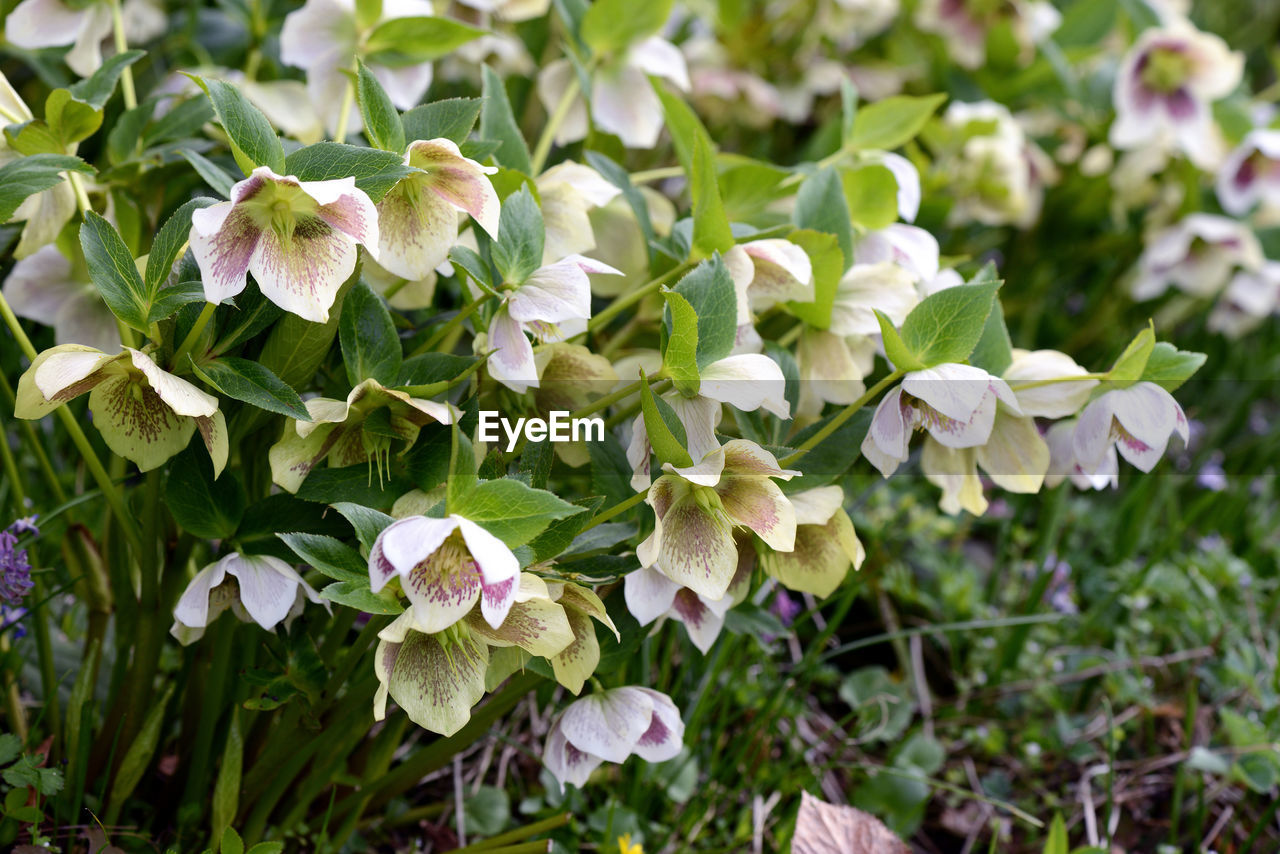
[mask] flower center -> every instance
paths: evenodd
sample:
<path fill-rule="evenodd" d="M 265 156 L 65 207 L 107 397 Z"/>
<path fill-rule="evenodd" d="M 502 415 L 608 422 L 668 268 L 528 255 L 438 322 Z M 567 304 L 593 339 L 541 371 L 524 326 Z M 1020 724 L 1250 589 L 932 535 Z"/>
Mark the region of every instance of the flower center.
<path fill-rule="evenodd" d="M 1191 59 L 1181 51 L 1170 48 L 1154 48 L 1145 56 L 1141 72 L 1141 80 L 1148 89 L 1164 94 L 1171 94 L 1180 89 L 1190 76 L 1192 69 Z"/>

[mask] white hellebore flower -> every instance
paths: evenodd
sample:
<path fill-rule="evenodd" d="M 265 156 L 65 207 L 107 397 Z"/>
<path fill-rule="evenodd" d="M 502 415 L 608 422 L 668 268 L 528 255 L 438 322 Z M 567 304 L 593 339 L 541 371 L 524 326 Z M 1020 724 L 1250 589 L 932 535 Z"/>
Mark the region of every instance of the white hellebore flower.
<path fill-rule="evenodd" d="M 647 688 L 627 686 L 580 698 L 567 707 L 549 731 L 543 757 L 544 765 L 561 784 L 570 783 L 578 787 L 585 785 L 591 773 L 605 761 L 621 763 L 634 753 L 649 763 L 666 761 L 678 756 L 683 745 L 684 725 L 678 709 L 667 695 Z"/>
<path fill-rule="evenodd" d="M 828 331 L 840 336 L 868 336 L 881 334 L 875 311 L 883 312 L 895 325 L 900 325 L 920 300 L 912 272 L 895 260 L 885 260 L 874 263 L 854 263 L 837 284 Z"/>
<path fill-rule="evenodd" d="M 1044 185 L 1056 178 L 1056 171 L 1051 160 L 1027 135 L 1024 129 L 1005 106 L 991 101 L 973 103 L 953 102 L 944 115 L 944 123 L 960 140 L 959 149 L 944 163 L 958 196 L 947 221 L 954 225 L 976 222 L 988 225 L 1014 225 L 1021 228 L 1030 227 L 1038 218 L 1043 203 Z"/>
<path fill-rule="evenodd" d="M 487 175 L 499 171 L 463 156 L 455 143 L 448 139 L 411 142 L 405 155 L 405 164 L 419 170 L 400 180 L 376 206 L 378 217 L 378 263 L 387 270 L 410 281 L 425 280 L 447 257 L 449 251 L 458 241 L 458 213 L 470 214 L 491 237 L 497 235 L 501 204 Z"/>
<path fill-rule="evenodd" d="M 27 197 L 13 213 L 10 222 L 25 222 L 18 245 L 13 251 L 14 258 L 23 259 L 42 247 L 54 242 L 63 228 L 76 212 L 77 206 L 74 193 L 69 180 L 64 180 L 53 187 Z M 31 111 L 10 84 L 4 75 L 0 72 L 0 115 L 6 124 L 22 124 L 34 118 Z M 0 137 L 0 165 L 4 165 L 22 156 L 8 146 L 7 140 Z M 11 28 L 13 17 L 12 12 L 7 22 Z"/>
<path fill-rule="evenodd" d="M 462 624 L 439 633 L 429 633 L 417 623 L 415 608 L 406 611 L 380 632 L 374 659 L 374 667 L 379 683 L 374 699 L 374 719 L 385 720 L 388 697 L 395 700 L 413 722 L 424 728 L 445 736 L 451 736 L 463 727 L 470 718 L 471 709 L 485 694 L 485 676 L 490 660 L 489 646 L 469 633 Z"/>
<path fill-rule="evenodd" d="M 844 490 L 835 484 L 791 494 L 788 498 L 794 508 L 797 524 L 794 550 L 789 552 L 767 551 L 762 554 L 761 563 L 765 572 L 791 590 L 827 597 L 842 583 L 850 568 L 859 569 L 865 558 L 865 549 L 856 534 L 852 521 L 843 508 Z"/>
<path fill-rule="evenodd" d="M 1216 183 L 1217 198 L 1225 211 L 1234 216 L 1244 216 L 1260 203 L 1265 209 L 1280 209 L 1280 129 L 1256 129 L 1249 132 L 1239 146 L 1229 154 L 1218 172 Z"/>
<path fill-rule="evenodd" d="M 1116 76 L 1113 91 L 1116 118 L 1110 129 L 1109 141 L 1117 149 L 1132 149 L 1152 144 L 1180 149 L 1200 168 L 1212 168 L 1220 156 L 1221 140 L 1211 112 L 1211 103 L 1229 94 L 1241 82 L 1244 55 L 1231 51 L 1220 37 L 1199 31 L 1186 20 L 1178 20 L 1165 27 L 1146 29 L 1122 62 Z"/>
<path fill-rule="evenodd" d="M 981 67 L 987 59 L 987 33 L 1006 24 L 1020 49 L 1020 61 L 1025 64 L 1031 61 L 1035 46 L 1049 37 L 1060 25 L 1062 16 L 1052 4 L 1043 0 L 1012 0 L 1000 3 L 990 3 L 979 0 L 923 0 L 915 14 L 916 25 L 923 31 L 936 33 L 945 40 L 949 53 L 958 65 L 973 70 Z"/>
<path fill-rule="evenodd" d="M 356 0 L 308 0 L 303 6 L 287 14 L 280 35 L 280 57 L 285 64 L 304 69 L 312 102 L 323 118 L 329 132 L 334 133 L 340 122 L 341 106 L 350 80 L 342 71 L 351 67 L 353 57 L 360 54 L 364 38 L 379 24 L 398 18 L 432 16 L 436 13 L 430 0 L 386 0 L 378 7 L 382 14 L 374 21 L 358 21 Z M 429 62 L 400 65 L 384 65 L 373 57 L 368 57 L 365 64 L 399 110 L 409 110 L 421 101 L 432 81 L 432 67 Z M 359 111 L 352 105 L 347 126 L 351 132 L 360 131 L 362 124 Z"/>
<path fill-rule="evenodd" d="M 991 436 L 998 402 L 1003 402 L 1014 414 L 1022 414 L 1015 397 L 1005 381 L 979 368 L 960 364 L 949 363 L 906 374 L 901 383 L 883 398 L 876 410 L 862 448 L 863 453 L 887 478 L 908 458 L 911 433 L 916 429 L 924 429 L 940 444 L 949 448 L 974 448 L 984 445 Z"/>
<path fill-rule="evenodd" d="M 91 76 L 102 64 L 102 44 L 112 32 L 112 5 L 106 0 L 67 3 L 62 0 L 24 0 L 14 7 L 4 22 L 6 39 L 15 46 L 30 49 L 74 45 L 65 57 L 66 64 L 81 77 Z M 150 0 L 124 0 L 123 17 L 127 41 L 131 44 L 143 43 L 163 33 L 167 23 L 164 11 Z"/>
<path fill-rule="evenodd" d="M 939 275 L 939 246 L 935 237 L 924 229 L 914 226 L 895 223 L 877 231 L 868 232 L 860 238 L 854 249 L 855 266 L 890 262 L 906 270 L 917 283 L 928 283 Z"/>
<path fill-rule="evenodd" d="M 282 308 L 314 322 L 325 322 L 340 287 L 356 267 L 357 243 L 376 256 L 379 239 L 378 218 L 373 203 L 363 191 L 355 187 L 354 178 L 303 182 L 293 176 L 280 176 L 264 165 L 233 186 L 230 200 L 193 212 L 189 240 L 201 273 L 207 301 L 217 303 L 240 293 L 246 285 L 246 273 L 252 273 L 263 295 Z"/>
<path fill-rule="evenodd" d="M 206 628 L 229 607 L 241 621 L 256 623 L 269 632 L 282 621 L 288 622 L 301 612 L 307 599 L 329 609 L 329 605 L 287 562 L 272 556 L 248 556 L 233 552 L 200 570 L 188 585 L 174 608 L 175 622 L 169 633 L 185 646 L 201 638 Z"/>
<path fill-rule="evenodd" d="M 64 344 L 40 353 L 19 380 L 15 410 L 16 417 L 37 420 L 85 392 L 90 392 L 89 406 L 93 422 L 111 451 L 136 463 L 142 472 L 154 469 L 185 449 L 197 428 L 211 456 L 215 478 L 226 465 L 229 447 L 225 419 L 218 407 L 217 399 L 188 382 L 161 369 L 147 353 L 129 348 L 114 356 L 77 344 Z"/>
<path fill-rule="evenodd" d="M 1224 289 L 1236 267 L 1256 272 L 1264 262 L 1263 250 L 1249 226 L 1229 218 L 1210 214 L 1194 213 L 1157 233 L 1145 248 L 1139 260 L 1137 276 L 1131 287 L 1132 296 L 1138 300 L 1154 299 L 1164 293 L 1171 285 L 1192 296 L 1209 298 Z"/>
<path fill-rule="evenodd" d="M 119 330 L 114 316 L 90 279 L 83 264 L 74 265 L 53 245 L 46 245 L 31 255 L 17 261 L 3 284 L 3 293 L 16 315 L 54 327 L 56 344 L 80 343 L 103 351 L 117 351 L 121 344 Z"/>
<path fill-rule="evenodd" d="M 519 394 L 540 385 L 532 344 L 524 333 L 529 332 L 544 343 L 560 341 L 567 335 L 557 325 L 568 322 L 580 326 L 591 317 L 591 289 L 588 274 L 622 275 L 621 271 L 601 262 L 579 255 L 571 255 L 552 264 L 539 267 L 508 291 L 490 323 L 486 344 L 495 350 L 486 363 L 490 376 Z"/>
<path fill-rule="evenodd" d="M 1054 350 L 1028 351 L 1014 348 L 1011 362 L 1001 377 L 1011 385 L 1019 407 L 1025 416 L 1059 419 L 1075 415 L 1087 402 L 1098 381 L 1094 379 L 1083 379 L 1034 385 L 1039 382 L 1066 377 L 1086 377 L 1089 373 L 1068 355 Z M 1017 388 L 1021 385 L 1031 386 L 1026 388 Z"/>
<path fill-rule="evenodd" d="M 598 129 L 618 136 L 627 148 L 654 148 L 663 125 L 663 108 L 648 79 L 649 75 L 665 78 L 684 92 L 691 88 L 684 55 L 670 42 L 655 36 L 630 45 L 621 55 L 606 60 L 593 72 L 590 101 L 591 119 Z M 538 96 L 549 113 L 553 112 L 564 96 L 576 71 L 566 58 L 549 63 L 538 75 L 537 86 Z M 578 95 L 556 133 L 555 144 L 562 146 L 585 138 L 589 128 L 586 104 Z"/>
<path fill-rule="evenodd" d="M 603 178 L 593 168 L 571 161 L 564 161 L 542 173 L 536 180 L 545 228 L 543 263 L 548 264 L 571 255 L 589 252 L 596 247 L 596 239 L 589 216 L 591 209 L 606 206 L 621 193 L 620 189 Z"/>
<path fill-rule="evenodd" d="M 1077 422 L 1075 418 L 1053 423 L 1045 437 L 1050 453 L 1050 465 L 1045 477 L 1044 485 L 1052 489 L 1069 477 L 1076 488 L 1083 490 L 1100 490 L 1119 487 L 1118 458 L 1114 444 L 1108 445 L 1101 460 L 1093 462 L 1093 470 L 1087 472 L 1076 458 L 1073 439 Z"/>
<path fill-rule="evenodd" d="M 655 567 L 645 567 L 630 573 L 624 578 L 624 594 L 628 610 L 643 627 L 662 617 L 671 617 L 683 624 L 692 642 L 704 655 L 708 652 L 721 631 L 728 610 L 743 601 L 748 594 L 754 561 L 754 551 L 750 543 L 739 541 L 738 567 L 724 596 L 714 600 L 672 581 Z"/>
<path fill-rule="evenodd" d="M 1258 327 L 1264 319 L 1275 312 L 1280 305 L 1280 262 L 1267 260 L 1258 271 L 1240 270 L 1232 279 L 1211 311 L 1207 324 L 1209 329 L 1233 337 L 1238 337 Z"/>
<path fill-rule="evenodd" d="M 1075 459 L 1085 473 L 1095 473 L 1103 467 L 1109 449 L 1113 447 L 1129 462 L 1144 472 L 1149 472 L 1164 454 L 1170 436 L 1176 432 L 1186 443 L 1189 436 L 1188 423 L 1181 407 L 1169 392 L 1157 384 L 1143 381 L 1126 388 L 1108 391 L 1089 403 L 1079 417 L 1072 440 Z"/>
<path fill-rule="evenodd" d="M 394 522 L 380 533 L 368 557 L 372 592 L 377 593 L 394 578 L 398 578 L 412 606 L 416 630 L 429 634 L 443 631 L 463 619 L 478 602 L 485 621 L 494 628 L 501 626 L 514 601 L 519 583 L 520 562 L 502 541 L 474 522 L 454 514 L 441 519 L 412 516 Z"/>

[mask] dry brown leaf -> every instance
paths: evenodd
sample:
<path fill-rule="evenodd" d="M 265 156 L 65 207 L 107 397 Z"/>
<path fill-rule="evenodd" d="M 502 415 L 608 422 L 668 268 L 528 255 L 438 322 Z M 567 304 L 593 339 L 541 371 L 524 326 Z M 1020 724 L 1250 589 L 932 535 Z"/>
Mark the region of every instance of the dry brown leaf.
<path fill-rule="evenodd" d="M 861 810 L 848 806 L 828 804 L 804 791 L 792 841 L 792 854 L 910 854 L 910 848 L 877 818 Z"/>

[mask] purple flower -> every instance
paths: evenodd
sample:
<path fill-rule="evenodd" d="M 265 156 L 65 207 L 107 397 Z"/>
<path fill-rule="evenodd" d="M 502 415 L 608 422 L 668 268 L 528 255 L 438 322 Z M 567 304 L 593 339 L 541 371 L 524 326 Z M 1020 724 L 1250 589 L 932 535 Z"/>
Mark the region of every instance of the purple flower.
<path fill-rule="evenodd" d="M 0 533 L 0 599 L 16 605 L 22 600 L 33 585 L 31 578 L 31 570 L 26 549 L 17 549 L 18 534 L 23 533 L 39 534 L 38 528 L 34 524 L 35 516 L 18 519 L 5 530 Z"/>

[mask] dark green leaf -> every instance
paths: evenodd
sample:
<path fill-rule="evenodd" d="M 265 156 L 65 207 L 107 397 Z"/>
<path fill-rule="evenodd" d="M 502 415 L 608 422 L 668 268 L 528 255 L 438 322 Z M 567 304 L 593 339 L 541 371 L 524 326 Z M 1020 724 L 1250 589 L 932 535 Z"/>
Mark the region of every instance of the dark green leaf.
<path fill-rule="evenodd" d="M 362 545 L 371 550 L 379 534 L 394 521 L 392 517 L 373 509 L 352 502 L 338 502 L 331 505 L 352 525 Z"/>
<path fill-rule="evenodd" d="M 150 300 L 145 285 L 132 256 L 119 234 L 109 222 L 90 210 L 85 215 L 80 231 L 80 242 L 85 255 L 90 277 L 99 290 L 111 311 L 121 320 L 131 327 L 145 333 L 148 329 Z"/>
<path fill-rule="evenodd" d="M 135 49 L 119 53 L 105 60 L 99 68 L 89 77 L 71 86 L 70 90 L 72 95 L 97 109 L 101 109 L 110 98 L 121 75 L 126 67 L 130 66 L 145 55 L 145 51 Z"/>
<path fill-rule="evenodd" d="M 406 141 L 405 134 L 399 115 L 385 90 L 363 62 L 358 62 L 358 74 L 356 86 L 356 97 L 363 120 L 365 135 L 376 148 L 398 153 L 404 150 Z"/>
<path fill-rule="evenodd" d="M 241 358 L 225 356 L 200 365 L 191 362 L 195 374 L 222 394 L 265 410 L 304 421 L 311 421 L 309 413 L 296 391 L 282 381 L 267 368 L 256 362 Z"/>
<path fill-rule="evenodd" d="M 14 159 L 0 168 L 0 222 L 8 221 L 26 198 L 60 184 L 64 180 L 63 171 L 72 171 L 93 175 L 94 170 L 78 157 L 61 154 L 35 154 Z"/>
<path fill-rule="evenodd" d="M 400 180 L 414 171 L 403 163 L 403 157 L 397 153 L 332 142 L 320 142 L 292 152 L 285 160 L 285 167 L 288 173 L 304 181 L 318 181 L 354 177 L 356 186 L 368 194 L 376 203 Z"/>
<path fill-rule="evenodd" d="M 171 465 L 165 487 L 165 506 L 182 529 L 194 536 L 206 539 L 225 539 L 235 533 L 243 517 L 246 504 L 245 492 L 234 473 L 226 472 L 215 481 L 211 463 L 203 450 L 192 447 L 175 457 Z"/>
<path fill-rule="evenodd" d="M 483 104 L 480 115 L 480 137 L 497 140 L 503 144 L 493 155 L 498 164 L 528 175 L 531 169 L 529 150 L 516 122 L 501 77 L 486 64 L 483 70 Z"/>
<path fill-rule="evenodd" d="M 793 219 L 797 227 L 831 234 L 836 237 L 846 270 L 853 264 L 853 233 L 850 214 L 840 175 L 832 168 L 825 168 L 810 175 L 802 183 L 797 194 Z"/>
<path fill-rule="evenodd" d="M 235 179 L 219 166 L 198 153 L 188 149 L 183 149 L 178 152 L 186 159 L 205 182 L 213 189 L 225 198 L 230 198 Z"/>
<path fill-rule="evenodd" d="M 508 547 L 515 548 L 532 540 L 545 530 L 550 523 L 582 512 L 582 508 L 569 504 L 550 492 L 533 488 L 515 479 L 504 478 L 496 480 L 482 481 L 460 495 L 451 504 L 449 510 L 481 525 L 505 542 Z"/>
<path fill-rule="evenodd" d="M 160 287 L 169 276 L 180 252 L 186 247 L 190 231 L 193 211 L 215 204 L 215 200 L 207 198 L 196 198 L 183 205 L 168 218 L 157 233 L 148 256 L 145 272 L 146 291 L 153 301 L 158 295 Z"/>
<path fill-rule="evenodd" d="M 357 281 L 345 298 L 339 329 L 339 335 L 347 376 L 353 387 L 366 379 L 374 379 L 387 386 L 397 382 L 403 359 L 401 344 L 393 321 L 381 298 L 362 280 Z"/>
<path fill-rule="evenodd" d="M 223 81 L 192 76 L 208 95 L 218 119 L 229 137 L 236 160 L 243 172 L 247 175 L 257 166 L 266 166 L 278 174 L 286 174 L 284 151 L 280 141 L 269 121 L 236 87 Z"/>
<path fill-rule="evenodd" d="M 301 560 L 336 581 L 356 582 L 367 581 L 368 577 L 367 563 L 354 548 L 333 537 L 306 533 L 287 532 L 277 534 Z"/>
<path fill-rule="evenodd" d="M 401 116 L 405 138 L 409 141 L 428 140 L 439 138 L 446 138 L 460 144 L 467 139 L 480 113 L 483 103 L 480 98 L 452 98 L 416 107 Z"/>
<path fill-rule="evenodd" d="M 663 399 L 654 395 L 649 387 L 647 380 L 642 370 L 641 402 L 643 418 L 650 446 L 658 457 L 659 461 L 665 463 L 669 462 L 678 467 L 688 467 L 694 463 L 687 449 L 687 436 L 684 426 L 671 406 Z"/>
<path fill-rule="evenodd" d="M 321 592 L 321 596 L 342 605 L 370 614 L 397 615 L 403 613 L 404 609 L 397 600 L 391 588 L 385 588 L 376 595 L 371 590 L 369 580 L 366 578 L 360 581 L 338 581 L 326 586 Z"/>

